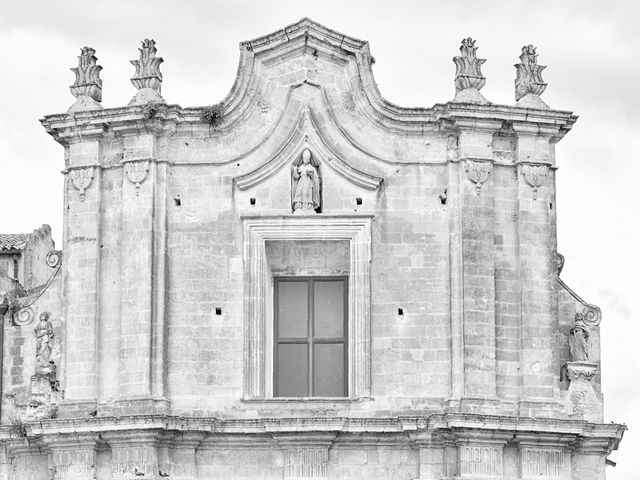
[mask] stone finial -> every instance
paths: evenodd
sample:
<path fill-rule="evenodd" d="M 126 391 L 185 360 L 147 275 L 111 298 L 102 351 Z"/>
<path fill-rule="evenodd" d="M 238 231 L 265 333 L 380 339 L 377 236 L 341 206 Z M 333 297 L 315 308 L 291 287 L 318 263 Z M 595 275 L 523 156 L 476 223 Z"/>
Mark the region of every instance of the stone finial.
<path fill-rule="evenodd" d="M 456 91 L 456 99 L 459 99 L 460 93 L 466 90 L 472 90 L 466 93 L 463 97 L 470 97 L 459 100 L 472 101 L 486 101 L 479 91 L 485 84 L 486 80 L 481 71 L 481 66 L 487 60 L 477 58 L 476 53 L 475 40 L 469 37 L 463 40 L 460 48 L 461 56 L 454 57 L 453 60 L 456 66 L 456 72 L 454 80 Z"/>
<path fill-rule="evenodd" d="M 81 49 L 81 55 L 78 57 L 79 61 L 78 67 L 70 69 L 76 74 L 75 82 L 70 87 L 71 92 L 77 99 L 69 110 L 71 112 L 86 110 L 94 110 L 103 108 L 100 103 L 102 98 L 102 80 L 98 77 L 103 66 L 97 65 L 97 59 L 94 49 L 86 46 Z"/>
<path fill-rule="evenodd" d="M 524 103 L 533 103 L 525 106 L 538 106 L 544 108 L 549 108 L 539 97 L 545 90 L 548 85 L 543 82 L 541 75 L 546 66 L 537 64 L 537 57 L 536 48 L 532 45 L 527 45 L 522 47 L 519 64 L 515 64 L 516 71 L 515 88 L 515 97 L 520 105 L 521 100 L 530 95 L 535 96 L 535 98 L 526 99 Z"/>
<path fill-rule="evenodd" d="M 136 69 L 134 76 L 131 79 L 132 84 L 139 90 L 135 97 L 131 100 L 130 105 L 142 104 L 154 102 L 164 102 L 161 93 L 162 75 L 160 71 L 160 65 L 164 60 L 160 57 L 156 57 L 157 50 L 155 46 L 155 40 L 145 39 L 142 43 L 142 48 L 139 49 L 141 57 L 137 60 L 130 60 Z"/>

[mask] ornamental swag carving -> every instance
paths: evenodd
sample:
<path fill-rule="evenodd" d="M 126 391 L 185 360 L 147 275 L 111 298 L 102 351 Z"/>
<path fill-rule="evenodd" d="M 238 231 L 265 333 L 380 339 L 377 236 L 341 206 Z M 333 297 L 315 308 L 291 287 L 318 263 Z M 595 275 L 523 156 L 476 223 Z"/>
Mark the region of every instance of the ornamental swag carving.
<path fill-rule="evenodd" d="M 544 183 L 548 174 L 549 169 L 548 165 L 540 165 L 524 164 L 522 167 L 522 172 L 527 183 L 532 187 L 533 191 L 533 200 L 537 200 L 537 194 L 538 190 Z"/>
<path fill-rule="evenodd" d="M 141 185 L 146 178 L 149 167 L 149 161 L 145 160 L 146 161 L 137 161 L 129 162 L 125 163 L 124 167 L 127 177 L 131 182 L 135 184 L 136 190 L 136 196 L 138 196 Z"/>
<path fill-rule="evenodd" d="M 477 195 L 480 195 L 481 190 L 484 183 L 487 179 L 492 170 L 492 163 L 488 161 L 482 161 L 466 160 L 465 165 L 465 171 L 468 177 L 475 185 Z"/>
<path fill-rule="evenodd" d="M 76 168 L 69 170 L 69 176 L 73 185 L 80 193 L 80 200 L 84 201 L 86 191 L 90 185 L 92 181 L 94 174 L 94 169 L 93 165 L 88 167 L 84 167 Z"/>

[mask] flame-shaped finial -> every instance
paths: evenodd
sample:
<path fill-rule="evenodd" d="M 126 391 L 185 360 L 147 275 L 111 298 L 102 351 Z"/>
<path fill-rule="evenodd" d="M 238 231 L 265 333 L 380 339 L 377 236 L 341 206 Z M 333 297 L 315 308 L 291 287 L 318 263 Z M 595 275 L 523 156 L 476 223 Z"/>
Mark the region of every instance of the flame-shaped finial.
<path fill-rule="evenodd" d="M 70 111 L 102 109 L 100 103 L 102 99 L 102 80 L 98 77 L 103 66 L 97 65 L 97 59 L 94 49 L 86 46 L 81 49 L 81 54 L 78 58 L 79 60 L 78 67 L 71 68 L 75 75 L 75 81 L 70 87 L 71 92 L 77 99 Z"/>
<path fill-rule="evenodd" d="M 164 60 L 160 57 L 156 57 L 157 50 L 155 46 L 155 41 L 151 39 L 145 39 L 142 43 L 142 48 L 139 49 L 140 55 L 140 59 L 130 61 L 136 68 L 135 74 L 131 79 L 132 83 L 139 91 L 132 101 L 131 104 L 139 104 L 153 102 L 162 102 L 161 92 L 162 76 L 160 69 L 160 65 Z"/>
<path fill-rule="evenodd" d="M 542 79 L 541 75 L 546 66 L 538 65 L 536 49 L 533 45 L 526 45 L 521 48 L 520 63 L 515 65 L 517 75 L 515 81 L 515 97 L 517 101 L 529 94 L 539 96 L 544 92 L 547 86 Z"/>
<path fill-rule="evenodd" d="M 479 90 L 485 85 L 486 81 L 485 77 L 481 74 L 481 66 L 487 60 L 476 58 L 477 47 L 475 47 L 475 40 L 469 37 L 462 40 L 460 49 L 461 55 L 454 57 L 453 60 L 456 66 L 456 72 L 454 80 L 456 93 L 466 89 L 472 88 Z"/>

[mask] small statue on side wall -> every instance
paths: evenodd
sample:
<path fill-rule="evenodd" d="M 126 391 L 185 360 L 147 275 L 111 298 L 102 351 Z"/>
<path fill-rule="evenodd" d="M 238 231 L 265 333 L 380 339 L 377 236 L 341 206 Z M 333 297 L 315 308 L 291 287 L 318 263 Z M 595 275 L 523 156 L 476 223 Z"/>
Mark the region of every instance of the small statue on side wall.
<path fill-rule="evenodd" d="M 294 214 L 315 214 L 321 205 L 320 194 L 320 179 L 318 171 L 319 163 L 312 155 L 309 149 L 305 149 L 297 160 L 293 164 L 291 168 L 292 174 L 292 188 L 291 201 Z"/>
<path fill-rule="evenodd" d="M 588 325 L 585 322 L 584 314 L 579 312 L 575 316 L 575 321 L 570 333 L 569 340 L 570 352 L 574 362 L 588 362 L 590 354 L 589 345 L 589 338 L 590 334 Z"/>
<path fill-rule="evenodd" d="M 34 330 L 36 338 L 36 358 L 37 368 L 41 370 L 50 366 L 50 358 L 52 349 L 51 346 L 51 341 L 54 335 L 52 325 L 49 319 L 49 313 L 43 312 L 39 317 L 39 322 Z"/>

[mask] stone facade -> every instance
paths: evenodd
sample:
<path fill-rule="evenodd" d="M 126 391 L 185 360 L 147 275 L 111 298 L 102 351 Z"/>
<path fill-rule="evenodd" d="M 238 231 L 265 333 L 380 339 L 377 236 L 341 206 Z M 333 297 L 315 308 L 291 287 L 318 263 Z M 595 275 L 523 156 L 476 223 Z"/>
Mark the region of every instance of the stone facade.
<path fill-rule="evenodd" d="M 161 95 L 160 58 L 153 40 L 144 40 L 132 82 L 138 91 L 127 108 L 102 108 L 100 70 L 93 48 L 83 48 L 72 91 L 77 100 L 67 113 L 44 117 L 43 126 L 65 149 L 64 241 L 59 273 L 36 305 L 50 312 L 50 350 L 51 370 L 37 362 L 36 322 L 13 325 L 14 311 L 5 314 L 2 416 L 2 479 L 300 479 L 604 479 L 605 458 L 623 437 L 624 425 L 604 423 L 600 385 L 599 309 L 585 302 L 559 279 L 563 260 L 556 248 L 555 147 L 577 120 L 571 112 L 551 109 L 539 98 L 545 87 L 534 46 L 524 47 L 517 67 L 516 106 L 490 104 L 479 91 L 485 83 L 474 40 L 465 38 L 456 61 L 455 100 L 428 108 L 403 109 L 384 100 L 375 87 L 368 44 L 305 19 L 272 34 L 242 43 L 238 76 L 230 93 L 220 104 L 194 109 L 167 104 Z M 281 397 L 274 395 L 274 276 L 343 276 L 348 279 L 346 397 Z"/>

